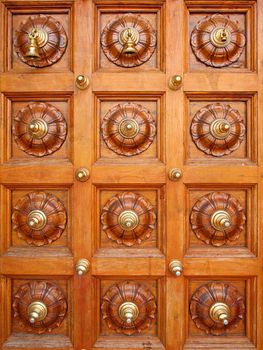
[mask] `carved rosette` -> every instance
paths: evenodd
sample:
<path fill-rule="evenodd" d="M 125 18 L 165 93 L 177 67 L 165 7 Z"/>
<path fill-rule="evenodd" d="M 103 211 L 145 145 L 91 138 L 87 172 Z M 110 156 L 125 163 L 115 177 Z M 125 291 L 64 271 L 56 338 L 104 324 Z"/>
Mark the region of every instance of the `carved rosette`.
<path fill-rule="evenodd" d="M 15 34 L 15 47 L 17 54 L 21 61 L 32 67 L 40 68 L 49 66 L 57 62 L 63 55 L 67 46 L 67 35 L 61 23 L 51 16 L 41 15 L 37 15 L 35 16 L 30 16 L 25 23 L 21 23 L 19 28 Z"/>
<path fill-rule="evenodd" d="M 128 13 L 124 15 L 118 16 L 107 24 L 103 30 L 101 36 L 101 46 L 104 53 L 108 59 L 116 65 L 126 68 L 135 67 L 141 65 L 149 60 L 155 50 L 157 44 L 156 33 L 147 19 L 137 14 Z"/>
<path fill-rule="evenodd" d="M 194 142 L 198 149 L 209 155 L 216 157 L 221 157 L 230 153 L 238 149 L 244 138 L 245 132 L 245 126 L 238 110 L 234 109 L 229 105 L 221 103 L 215 103 L 204 106 L 196 113 L 191 124 L 191 135 Z"/>
<path fill-rule="evenodd" d="M 228 15 L 214 14 L 215 15 L 210 15 L 203 18 L 197 23 L 191 34 L 191 46 L 194 53 L 197 58 L 198 59 L 205 64 L 212 67 L 217 68 L 225 67 L 230 65 L 239 60 L 246 44 L 246 38 L 242 29 L 241 31 L 238 21 L 232 20 Z"/>
<path fill-rule="evenodd" d="M 130 335 L 141 332 L 151 326 L 156 317 L 156 305 L 155 298 L 151 291 L 144 285 L 131 281 L 126 281 L 126 282 L 114 284 L 107 291 L 103 297 L 101 307 L 102 317 L 106 322 L 108 327 L 119 333 Z"/>
<path fill-rule="evenodd" d="M 67 311 L 67 303 L 64 295 L 61 289 L 54 284 L 46 281 L 32 281 L 25 284 L 21 285 L 14 296 L 13 304 L 14 316 L 22 326 L 26 327 L 26 330 L 31 332 L 40 334 L 43 333 L 50 332 L 54 329 L 60 326 L 66 315 Z M 30 314 L 34 309 L 34 304 L 40 304 L 45 310 L 44 314 L 40 317 L 36 318 L 35 322 L 32 322 L 32 318 L 30 318 Z M 35 308 L 36 313 L 39 309 Z M 41 316 L 41 313 L 35 315 Z"/>
<path fill-rule="evenodd" d="M 67 123 L 62 113 L 57 108 L 50 104 L 41 102 L 37 102 L 30 104 L 18 111 L 15 117 L 13 118 L 12 131 L 15 141 L 20 149 L 26 153 L 37 157 L 41 157 L 49 155 L 57 151 L 63 144 L 67 135 Z"/>
<path fill-rule="evenodd" d="M 42 192 L 31 192 L 19 199 L 13 209 L 12 220 L 13 228 L 17 233 L 19 238 L 23 239 L 30 245 L 40 246 L 49 244 L 58 239 L 59 239 L 65 229 L 67 221 L 67 215 L 65 207 L 59 199 L 53 194 Z"/>
<path fill-rule="evenodd" d="M 205 243 L 215 246 L 220 246 L 237 240 L 244 229 L 244 225 L 246 220 L 244 210 L 238 200 L 229 194 L 222 192 L 212 192 L 201 197 L 195 204 L 191 211 L 190 220 L 193 232 L 195 233 L 196 237 Z"/>
<path fill-rule="evenodd" d="M 208 334 L 215 335 L 223 335 L 228 332 L 237 327 L 238 323 L 243 319 L 245 310 L 244 299 L 233 285 L 221 282 L 214 282 L 203 285 L 197 289 L 191 297 L 190 308 L 191 317 L 194 322 L 196 327 L 204 331 Z"/>
<path fill-rule="evenodd" d="M 120 244 L 128 246 L 132 246 L 136 244 L 140 244 L 151 236 L 153 230 L 155 229 L 156 217 L 155 211 L 149 200 L 138 194 L 130 192 L 123 192 L 125 193 L 114 195 L 105 205 L 102 210 L 101 217 L 102 228 L 108 238 Z"/>
<path fill-rule="evenodd" d="M 110 109 L 104 117 L 101 126 L 101 135 L 108 148 L 120 155 L 127 156 L 132 156 L 137 155 L 147 150 L 152 143 L 156 134 L 156 128 L 155 123 L 151 114 L 146 108 L 138 104 L 128 102 L 130 103 L 125 103 L 119 104 Z"/>

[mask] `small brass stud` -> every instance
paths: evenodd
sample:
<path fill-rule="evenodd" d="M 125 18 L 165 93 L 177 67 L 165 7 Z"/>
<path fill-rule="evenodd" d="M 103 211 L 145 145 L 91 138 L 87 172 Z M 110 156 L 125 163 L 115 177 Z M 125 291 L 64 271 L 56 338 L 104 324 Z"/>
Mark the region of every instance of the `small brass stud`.
<path fill-rule="evenodd" d="M 79 89 L 83 90 L 87 88 L 89 85 L 89 79 L 83 75 L 78 75 L 76 79 L 76 85 Z"/>
<path fill-rule="evenodd" d="M 178 181 L 182 176 L 182 171 L 180 169 L 176 168 L 172 168 L 171 170 L 170 168 L 169 174 L 168 172 L 169 178 L 172 181 Z"/>
<path fill-rule="evenodd" d="M 178 90 L 182 85 L 182 76 L 178 75 L 175 75 L 171 77 L 170 78 L 168 82 L 168 85 L 171 90 Z"/>
<path fill-rule="evenodd" d="M 77 169 L 75 173 L 75 177 L 77 181 L 84 182 L 88 180 L 90 175 L 89 171 L 87 170 L 89 169 L 84 168 L 81 168 Z"/>

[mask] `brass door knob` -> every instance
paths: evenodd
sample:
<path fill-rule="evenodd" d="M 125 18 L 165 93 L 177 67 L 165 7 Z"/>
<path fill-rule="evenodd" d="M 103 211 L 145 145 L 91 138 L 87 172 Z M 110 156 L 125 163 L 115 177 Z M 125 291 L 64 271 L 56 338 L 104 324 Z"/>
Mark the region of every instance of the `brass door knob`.
<path fill-rule="evenodd" d="M 223 231 L 231 226 L 231 217 L 229 213 L 223 210 L 216 210 L 211 217 L 210 221 L 212 226 L 217 230 L 219 231 Z"/>
<path fill-rule="evenodd" d="M 139 222 L 139 218 L 136 212 L 131 210 L 123 210 L 118 217 L 118 222 L 122 229 L 127 230 L 125 231 L 130 231 L 134 229 L 138 226 Z"/>
<path fill-rule="evenodd" d="M 132 302 L 125 302 L 121 304 L 119 308 L 119 315 L 121 319 L 125 322 L 129 324 L 137 319 L 139 315 L 139 310 L 136 304 Z"/>
<path fill-rule="evenodd" d="M 218 139 L 226 139 L 229 135 L 231 131 L 231 124 L 225 119 L 216 119 L 211 123 L 210 127 L 210 131 L 213 136 Z"/>
<path fill-rule="evenodd" d="M 75 269 L 78 275 L 81 276 L 85 275 L 89 270 L 90 266 L 90 262 L 87 259 L 83 258 L 79 260 L 76 264 Z"/>
<path fill-rule="evenodd" d="M 169 179 L 172 181 L 178 181 L 182 176 L 182 171 L 180 169 L 176 168 L 172 168 L 171 170 L 170 168 L 168 175 L 169 175 Z"/>
<path fill-rule="evenodd" d="M 181 262 L 178 260 L 174 260 L 170 262 L 169 267 L 170 272 L 174 274 L 175 276 L 180 277 L 183 271 L 183 267 Z"/>
<path fill-rule="evenodd" d="M 31 229 L 32 228 L 34 230 L 40 230 L 44 228 L 47 222 L 47 218 L 45 213 L 43 211 L 39 210 L 34 210 L 30 212 L 27 217 L 27 222 Z"/>
<path fill-rule="evenodd" d="M 76 180 L 81 181 L 79 182 L 84 182 L 88 180 L 90 175 L 89 171 L 87 170 L 89 169 L 84 168 L 80 168 L 76 170 L 75 175 Z"/>
<path fill-rule="evenodd" d="M 89 85 L 89 79 L 83 75 L 78 75 L 76 79 L 76 85 L 79 89 L 83 90 L 87 88 Z"/>
<path fill-rule="evenodd" d="M 28 307 L 28 311 L 29 321 L 32 325 L 33 324 L 36 322 L 38 322 L 44 320 L 47 315 L 48 311 L 46 306 L 43 302 L 39 301 L 33 301 Z"/>
<path fill-rule="evenodd" d="M 35 119 L 31 121 L 28 126 L 28 130 L 31 136 L 35 139 L 41 139 L 47 134 L 48 130 L 48 126 L 46 122 L 42 119 Z"/>
<path fill-rule="evenodd" d="M 168 83 L 169 88 L 172 90 L 178 90 L 182 85 L 182 76 L 178 75 L 173 75 L 175 76 L 170 77 Z"/>
<path fill-rule="evenodd" d="M 213 321 L 223 323 L 225 326 L 228 325 L 230 316 L 230 309 L 228 305 L 224 303 L 220 302 L 216 302 L 218 303 L 214 303 L 210 308 L 209 312 L 210 316 L 213 320 Z"/>

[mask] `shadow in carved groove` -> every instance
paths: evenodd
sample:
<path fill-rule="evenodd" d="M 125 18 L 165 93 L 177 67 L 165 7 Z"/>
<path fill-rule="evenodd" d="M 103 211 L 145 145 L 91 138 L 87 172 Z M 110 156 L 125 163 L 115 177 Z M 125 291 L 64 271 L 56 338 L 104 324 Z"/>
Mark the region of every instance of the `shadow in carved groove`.
<path fill-rule="evenodd" d="M 192 32 L 190 42 L 193 52 L 198 60 L 209 66 L 216 68 L 220 68 L 228 66 L 238 61 L 243 51 L 246 44 L 246 38 L 244 32 L 240 28 L 239 23 L 226 15 L 218 14 L 213 14 L 203 18 L 197 23 Z"/>

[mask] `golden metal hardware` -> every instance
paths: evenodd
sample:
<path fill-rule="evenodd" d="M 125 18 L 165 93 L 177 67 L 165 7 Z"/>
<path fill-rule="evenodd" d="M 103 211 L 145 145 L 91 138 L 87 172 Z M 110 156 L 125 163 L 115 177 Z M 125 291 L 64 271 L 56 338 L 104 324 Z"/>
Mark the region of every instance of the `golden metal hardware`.
<path fill-rule="evenodd" d="M 89 171 L 87 170 L 89 169 L 84 168 L 80 168 L 76 170 L 75 175 L 76 180 L 81 181 L 79 182 L 84 182 L 88 180 L 90 175 Z"/>
<path fill-rule="evenodd" d="M 182 76 L 178 75 L 175 75 L 171 77 L 170 78 L 168 82 L 168 85 L 171 90 L 178 90 L 182 85 Z"/>
<path fill-rule="evenodd" d="M 183 268 L 182 263 L 178 260 L 174 260 L 170 262 L 169 267 L 170 272 L 177 276 L 177 277 L 181 276 L 182 272 L 183 272 Z"/>
<path fill-rule="evenodd" d="M 89 85 L 89 79 L 83 75 L 78 75 L 76 79 L 76 85 L 79 89 L 83 90 L 87 88 Z"/>
<path fill-rule="evenodd" d="M 48 126 L 46 122 L 42 119 L 34 119 L 36 120 L 32 120 L 28 126 L 29 133 L 31 134 L 33 138 L 37 139 L 41 139 L 42 138 L 47 134 L 48 130 Z"/>
<path fill-rule="evenodd" d="M 48 36 L 47 32 L 42 29 L 38 28 L 34 28 L 29 35 L 29 38 L 30 44 L 26 53 L 26 57 L 29 57 L 30 59 L 39 58 L 40 56 L 39 52 L 39 48 L 41 48 L 46 45 L 46 44 L 48 41 Z"/>
<path fill-rule="evenodd" d="M 27 220 L 28 224 L 32 229 L 36 230 L 40 230 L 44 228 L 47 222 L 47 218 L 44 212 L 39 210 L 32 210 L 28 215 Z"/>
<path fill-rule="evenodd" d="M 28 310 L 29 322 L 33 324 L 36 322 L 44 320 L 48 313 L 48 310 L 46 306 L 43 302 L 39 301 L 34 301 L 28 306 Z"/>
<path fill-rule="evenodd" d="M 136 45 L 139 41 L 140 35 L 139 37 L 139 32 L 134 28 L 125 28 L 120 34 L 119 38 L 120 42 L 123 46 L 123 50 L 122 53 L 129 56 L 135 55 L 137 53 L 137 49 L 135 47 Z"/>
<path fill-rule="evenodd" d="M 223 119 L 217 119 L 212 122 L 210 127 L 210 131 L 213 136 L 218 139 L 223 139 L 227 138 L 230 133 L 231 129 L 231 125 L 230 124 L 227 120 Z"/>
<path fill-rule="evenodd" d="M 134 230 L 132 229 L 136 228 L 139 223 L 139 218 L 137 214 L 134 211 L 130 210 L 126 210 L 122 212 L 121 212 L 119 216 L 118 217 L 118 222 L 122 229 L 126 230 L 127 231 Z"/>
<path fill-rule="evenodd" d="M 217 230 L 219 231 L 223 231 L 227 228 L 231 226 L 231 217 L 228 212 L 227 212 L 223 210 L 217 210 L 219 211 L 215 211 L 211 217 L 210 221 L 212 226 Z"/>
<path fill-rule="evenodd" d="M 134 119 L 124 119 L 119 125 L 119 133 L 125 138 L 133 138 L 138 134 L 139 130 L 140 130 L 139 125 Z"/>
<path fill-rule="evenodd" d="M 182 171 L 180 169 L 176 168 L 172 168 L 171 170 L 170 168 L 168 175 L 169 175 L 169 179 L 172 181 L 176 181 L 180 179 L 182 176 Z"/>
<path fill-rule="evenodd" d="M 90 266 L 90 262 L 87 259 L 83 258 L 81 259 L 76 263 L 75 268 L 76 271 L 79 276 L 85 275 L 89 270 Z"/>
<path fill-rule="evenodd" d="M 139 310 L 137 306 L 137 305 L 132 302 L 125 302 L 121 304 L 119 308 L 119 315 L 121 319 L 125 322 L 129 324 L 137 319 L 139 315 Z"/>
<path fill-rule="evenodd" d="M 225 28 L 215 28 L 211 33 L 211 41 L 215 47 L 224 47 L 228 45 L 230 41 L 231 37 L 231 35 L 229 31 Z"/>
<path fill-rule="evenodd" d="M 210 307 L 209 314 L 213 321 L 223 323 L 225 326 L 228 325 L 231 312 L 229 306 L 226 304 L 221 302 L 217 302 Z"/>

